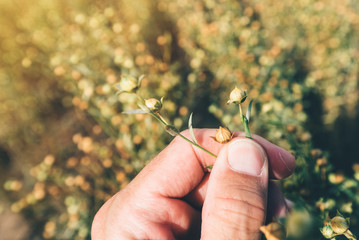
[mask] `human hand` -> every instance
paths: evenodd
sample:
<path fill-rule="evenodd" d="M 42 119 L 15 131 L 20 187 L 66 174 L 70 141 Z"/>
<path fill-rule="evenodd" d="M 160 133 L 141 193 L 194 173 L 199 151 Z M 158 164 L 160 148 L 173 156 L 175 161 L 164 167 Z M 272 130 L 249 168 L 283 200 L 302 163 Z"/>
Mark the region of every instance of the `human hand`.
<path fill-rule="evenodd" d="M 255 239 L 260 239 L 259 227 L 264 224 L 266 218 L 267 210 L 276 214 L 281 211 L 285 210 L 285 201 L 280 192 L 274 187 L 274 197 L 269 192 L 267 209 L 268 178 L 281 179 L 290 175 L 295 167 L 294 157 L 286 151 L 258 136 L 253 135 L 254 141 L 243 137 L 243 133 L 236 133 L 233 140 L 227 144 L 219 144 L 209 137 L 215 135 L 216 129 L 195 129 L 195 134 L 199 144 L 217 155 L 217 159 L 200 150 L 178 137 L 149 163 L 125 188 L 116 194 L 103 205 L 96 215 L 92 227 L 92 240 L 133 239 Z M 205 167 L 214 165 L 210 174 Z M 189 136 L 188 130 L 183 135 Z"/>

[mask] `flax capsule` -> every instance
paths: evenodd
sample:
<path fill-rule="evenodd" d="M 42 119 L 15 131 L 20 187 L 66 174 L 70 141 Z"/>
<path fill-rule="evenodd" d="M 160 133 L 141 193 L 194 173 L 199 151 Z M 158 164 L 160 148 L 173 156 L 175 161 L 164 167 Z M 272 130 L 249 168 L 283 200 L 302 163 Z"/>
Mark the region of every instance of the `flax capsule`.
<path fill-rule="evenodd" d="M 230 133 L 232 132 L 226 127 L 225 128 L 220 126 L 216 133 L 215 137 L 212 137 L 214 140 L 222 144 L 229 142 L 233 137 L 234 133 Z"/>

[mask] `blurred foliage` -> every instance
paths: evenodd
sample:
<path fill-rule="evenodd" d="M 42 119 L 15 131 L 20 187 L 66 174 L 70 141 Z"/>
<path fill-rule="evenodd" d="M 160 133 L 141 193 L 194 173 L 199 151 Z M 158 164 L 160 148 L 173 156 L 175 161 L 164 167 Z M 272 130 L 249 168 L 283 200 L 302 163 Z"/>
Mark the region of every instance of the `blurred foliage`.
<path fill-rule="evenodd" d="M 123 74 L 138 76 L 145 74 L 140 91 L 145 98 L 164 96 L 165 115 L 178 128 L 185 129 L 190 112 L 194 112 L 194 126 L 216 128 L 220 123 L 232 129 L 242 129 L 236 108 L 225 105 L 234 84 L 248 91 L 248 95 L 256 101 L 251 130 L 296 154 L 298 166 L 294 175 L 282 182 L 285 194 L 295 203 L 294 211 L 286 220 L 291 239 L 317 239 L 321 237 L 319 230 L 328 215 L 333 216 L 337 209 L 351 218 L 353 233 L 359 232 L 358 196 L 359 165 L 355 164 L 359 151 L 356 144 L 359 133 L 358 77 L 359 35 L 359 2 L 352 0 L 287 0 L 185 0 L 133 1 L 117 0 L 92 1 L 86 0 L 39 1 L 0 0 L 0 103 L 0 178 L 3 187 L 0 193 L 12 202 L 11 210 L 25 214 L 32 226 L 28 239 L 89 239 L 92 219 L 99 207 L 116 192 L 125 186 L 146 163 L 172 140 L 154 119 L 144 115 L 126 116 L 119 114 L 124 110 L 134 108 L 137 100 L 128 94 L 117 96 L 113 86 Z"/>

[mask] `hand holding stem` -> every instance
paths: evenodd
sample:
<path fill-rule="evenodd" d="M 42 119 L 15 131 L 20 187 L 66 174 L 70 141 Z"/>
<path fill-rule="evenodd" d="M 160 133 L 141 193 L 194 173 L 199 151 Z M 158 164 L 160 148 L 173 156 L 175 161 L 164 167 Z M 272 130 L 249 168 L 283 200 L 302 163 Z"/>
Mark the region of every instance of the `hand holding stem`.
<path fill-rule="evenodd" d="M 152 98 L 146 100 L 141 97 L 137 92 L 141 84 L 143 77 L 142 75 L 138 80 L 133 77 L 122 77 L 121 82 L 115 86 L 120 91 L 117 93 L 127 92 L 136 94 L 139 101 L 139 105 L 141 109 L 126 111 L 124 113 L 148 113 L 158 120 L 164 127 L 167 132 L 173 136 L 179 136 L 186 141 L 216 158 L 217 156 L 209 151 L 198 144 L 196 140 L 191 126 L 193 124 L 190 124 L 190 131 L 192 132 L 192 136 L 193 140 L 191 140 L 182 135 L 178 129 L 172 125 L 167 122 L 160 113 L 162 106 L 163 100 L 163 96 L 160 100 Z M 247 117 L 243 115 L 241 105 L 247 98 L 246 91 L 241 91 L 237 87 L 231 92 L 229 103 L 234 103 L 239 105 L 239 109 L 242 122 L 245 132 L 246 137 L 252 139 L 249 129 L 248 125 L 251 106 L 252 101 L 250 102 L 247 113 Z M 190 120 L 191 123 L 191 117 Z"/>

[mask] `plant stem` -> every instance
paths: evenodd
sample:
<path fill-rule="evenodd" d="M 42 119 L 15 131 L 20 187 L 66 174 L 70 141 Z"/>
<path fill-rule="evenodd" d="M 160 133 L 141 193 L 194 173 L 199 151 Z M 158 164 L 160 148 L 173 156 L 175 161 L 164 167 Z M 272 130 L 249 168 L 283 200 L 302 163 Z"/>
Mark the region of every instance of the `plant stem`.
<path fill-rule="evenodd" d="M 348 239 L 353 240 L 357 240 L 356 236 L 349 230 L 347 230 L 344 234 Z"/>
<path fill-rule="evenodd" d="M 217 156 L 209 151 L 198 144 L 190 140 L 181 134 L 179 130 L 177 129 L 176 128 L 177 135 L 178 135 L 185 140 L 193 145 L 209 154 L 214 157 L 217 158 Z M 174 127 L 167 123 L 167 122 L 162 116 L 160 113 L 156 113 L 151 110 L 149 110 L 149 114 L 153 116 L 155 118 L 162 124 L 166 127 Z M 144 99 L 140 96 L 136 94 L 137 98 L 142 102 L 140 103 L 144 103 Z"/>
<path fill-rule="evenodd" d="M 162 120 L 165 125 L 169 125 L 166 121 L 159 112 L 158 114 L 157 112 L 157 114 L 161 120 Z"/>
<path fill-rule="evenodd" d="M 161 123 L 165 126 L 169 125 L 165 120 L 152 111 L 148 112 L 154 117 Z"/>
<path fill-rule="evenodd" d="M 145 100 L 140 96 L 136 93 L 137 94 L 135 94 L 138 99 L 140 100 L 141 104 L 145 104 Z"/>
<path fill-rule="evenodd" d="M 179 133 L 178 135 L 185 140 L 195 146 L 209 154 L 214 157 L 217 158 L 217 156 L 204 148 L 190 140 L 181 134 Z"/>
<path fill-rule="evenodd" d="M 244 116 L 246 115 L 243 115 L 242 109 L 240 104 L 239 103 L 239 108 L 242 124 L 244 128 L 245 134 L 246 137 L 250 139 L 254 139 L 251 136 L 251 134 L 249 128 L 249 124 L 248 119 Z"/>

